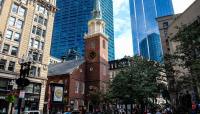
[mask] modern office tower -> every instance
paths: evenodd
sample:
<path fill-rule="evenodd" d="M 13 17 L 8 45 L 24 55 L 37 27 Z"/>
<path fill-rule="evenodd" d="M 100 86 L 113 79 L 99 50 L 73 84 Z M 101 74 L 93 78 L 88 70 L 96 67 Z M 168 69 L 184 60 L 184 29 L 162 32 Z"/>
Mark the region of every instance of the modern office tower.
<path fill-rule="evenodd" d="M 76 51 L 77 51 L 78 55 L 82 56 L 83 58 L 84 54 L 84 34 L 88 32 L 87 30 L 88 30 L 87 22 L 91 19 L 91 15 L 94 3 L 95 0 L 57 0 L 57 6 L 59 10 L 57 12 L 55 18 L 53 34 L 51 51 L 51 55 L 55 57 L 60 58 L 67 53 L 72 49 Z M 112 0 L 101 0 L 100 3 L 101 3 L 102 11 L 102 17 L 106 23 L 106 33 L 109 37 L 109 60 L 113 60 L 115 55 L 114 50 L 114 40 L 113 19 L 113 4 Z"/>
<path fill-rule="evenodd" d="M 5 99 L 8 94 L 14 93 L 16 89 L 19 89 L 15 82 L 19 78 L 20 66 L 20 62 L 24 57 L 31 56 L 34 62 L 31 65 L 30 73 L 28 77 L 31 83 L 25 88 L 25 96 L 24 101 L 25 99 L 24 110 L 39 110 L 42 112 L 44 104 L 44 97 L 47 78 L 48 67 L 50 55 L 50 49 L 54 18 L 56 10 L 55 4 L 55 0 L 48 1 L 50 0 L 0 0 L 0 98 L 0 112 L 8 114 L 9 112 L 9 103 Z M 15 107 L 18 105 L 15 103 Z"/>
<path fill-rule="evenodd" d="M 156 18 L 162 16 L 171 15 L 174 13 L 172 4 L 172 0 L 130 0 L 130 9 L 131 19 L 132 29 L 133 43 L 133 47 L 134 55 L 140 55 L 152 60 L 159 61 L 159 63 L 162 59 L 163 55 L 162 46 L 159 34 L 158 24 L 157 23 Z"/>

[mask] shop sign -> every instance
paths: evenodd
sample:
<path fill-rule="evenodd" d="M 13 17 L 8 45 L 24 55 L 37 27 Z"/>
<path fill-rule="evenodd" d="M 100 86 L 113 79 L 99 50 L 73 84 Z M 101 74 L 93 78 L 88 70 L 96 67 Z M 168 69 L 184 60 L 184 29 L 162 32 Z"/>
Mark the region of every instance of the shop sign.
<path fill-rule="evenodd" d="M 56 102 L 62 102 L 63 100 L 63 87 L 59 86 L 55 86 L 54 88 L 53 101 Z"/>
<path fill-rule="evenodd" d="M 20 90 L 19 98 L 24 98 L 25 96 L 25 90 Z"/>

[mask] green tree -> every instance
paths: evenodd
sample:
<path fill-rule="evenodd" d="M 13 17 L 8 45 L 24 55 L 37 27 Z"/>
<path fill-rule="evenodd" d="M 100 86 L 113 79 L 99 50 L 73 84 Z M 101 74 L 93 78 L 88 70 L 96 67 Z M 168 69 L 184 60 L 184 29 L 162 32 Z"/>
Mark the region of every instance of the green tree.
<path fill-rule="evenodd" d="M 199 96 L 197 87 L 200 85 L 198 85 L 200 82 L 200 31 L 200 19 L 198 19 L 189 25 L 182 25 L 181 27 L 177 27 L 178 31 L 174 38 L 170 39 L 173 41 L 171 42 L 176 42 L 177 46 L 176 47 L 175 53 L 172 55 L 171 56 L 173 60 L 176 64 L 176 66 L 179 66 L 188 71 L 189 73 L 180 80 L 178 80 L 180 83 L 190 85 L 188 86 L 192 86 L 196 94 L 197 100 L 199 97 L 197 96 Z M 182 71 L 182 73 L 184 72 L 186 71 Z"/>
<path fill-rule="evenodd" d="M 158 93 L 160 93 L 160 89 L 162 89 L 158 87 L 161 87 L 159 83 L 159 79 L 163 76 L 161 72 L 163 71 L 163 67 L 158 63 L 157 62 L 148 60 L 138 56 L 136 56 L 132 58 L 129 58 L 129 66 L 123 68 L 116 76 L 111 83 L 110 89 L 110 93 L 111 93 L 113 98 L 118 99 L 124 103 L 130 103 L 131 100 L 132 104 L 134 102 L 143 105 L 148 102 L 151 97 L 151 100 L 149 101 L 155 101 L 155 99 Z"/>

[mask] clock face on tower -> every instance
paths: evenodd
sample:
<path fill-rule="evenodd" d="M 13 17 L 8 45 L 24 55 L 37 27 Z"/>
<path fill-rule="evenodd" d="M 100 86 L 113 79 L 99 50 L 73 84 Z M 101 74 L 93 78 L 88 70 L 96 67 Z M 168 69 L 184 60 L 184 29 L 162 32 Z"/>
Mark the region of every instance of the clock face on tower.
<path fill-rule="evenodd" d="M 88 57 L 88 58 L 92 60 L 93 59 L 97 56 L 97 55 L 95 51 L 90 51 Z"/>

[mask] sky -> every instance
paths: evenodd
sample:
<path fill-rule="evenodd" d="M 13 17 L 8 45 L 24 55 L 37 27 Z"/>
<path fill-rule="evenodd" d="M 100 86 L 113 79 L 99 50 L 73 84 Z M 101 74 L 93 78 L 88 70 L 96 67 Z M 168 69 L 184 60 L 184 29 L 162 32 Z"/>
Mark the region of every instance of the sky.
<path fill-rule="evenodd" d="M 115 44 L 115 59 L 119 59 L 124 57 L 125 56 L 133 56 L 132 41 L 131 26 L 130 17 L 129 0 L 113 0 L 114 12 L 114 20 Z M 195 0 L 172 0 L 173 2 L 174 10 L 176 14 L 179 13 L 181 13 L 192 4 Z"/>

